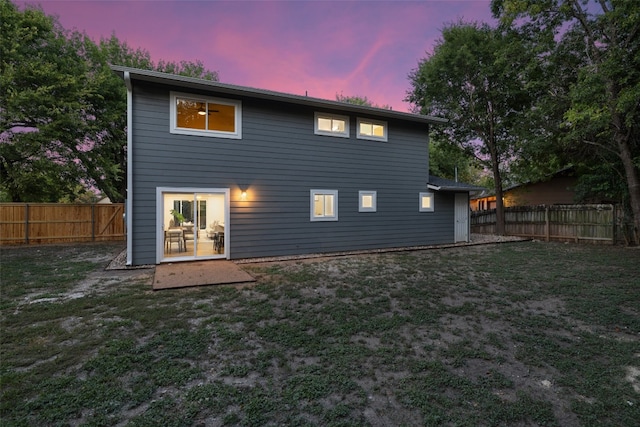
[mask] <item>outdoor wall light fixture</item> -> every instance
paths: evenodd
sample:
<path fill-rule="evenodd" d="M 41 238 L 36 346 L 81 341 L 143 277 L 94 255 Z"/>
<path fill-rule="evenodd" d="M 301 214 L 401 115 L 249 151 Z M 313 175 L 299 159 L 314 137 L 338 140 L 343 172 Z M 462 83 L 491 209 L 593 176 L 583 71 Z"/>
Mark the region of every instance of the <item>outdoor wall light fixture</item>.
<path fill-rule="evenodd" d="M 246 201 L 247 199 L 247 193 L 246 191 L 242 191 L 240 196 L 241 200 Z"/>

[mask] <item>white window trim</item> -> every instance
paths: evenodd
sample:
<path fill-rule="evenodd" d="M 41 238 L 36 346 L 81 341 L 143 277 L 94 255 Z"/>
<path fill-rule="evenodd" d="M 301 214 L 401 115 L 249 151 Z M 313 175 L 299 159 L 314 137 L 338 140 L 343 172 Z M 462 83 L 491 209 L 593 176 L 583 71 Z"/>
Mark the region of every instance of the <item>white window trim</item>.
<path fill-rule="evenodd" d="M 362 118 L 358 117 L 357 120 L 357 130 L 356 135 L 357 139 L 373 140 L 387 142 L 388 140 L 388 125 L 386 121 L 382 121 Z M 384 130 L 382 137 L 375 136 L 362 134 L 360 132 L 360 123 L 368 123 L 376 125 L 382 126 Z"/>
<path fill-rule="evenodd" d="M 359 212 L 376 212 L 377 210 L 377 192 L 375 191 L 359 191 Z M 364 207 L 363 204 L 363 196 L 368 196 L 366 195 L 372 196 L 372 207 Z"/>
<path fill-rule="evenodd" d="M 315 112 L 314 117 L 314 133 L 318 135 L 331 136 L 335 137 L 350 138 L 350 120 L 348 116 L 338 115 L 334 114 L 326 113 Z M 324 131 L 319 129 L 318 122 L 320 118 L 341 120 L 345 122 L 345 131 L 343 132 Z"/>
<path fill-rule="evenodd" d="M 433 192 L 420 192 L 419 195 L 419 212 L 434 212 L 435 202 L 435 196 Z M 424 197 L 429 197 L 431 200 L 431 207 L 427 208 L 423 208 L 422 203 L 423 196 Z"/>
<path fill-rule="evenodd" d="M 170 91 L 170 133 L 175 134 L 202 136 L 235 139 L 242 139 L 242 102 L 239 100 L 235 100 L 202 96 L 201 95 L 177 92 Z M 208 103 L 208 102 L 233 106 L 235 107 L 235 132 L 226 132 L 210 130 L 202 130 L 177 127 L 176 98 L 183 98 L 194 101 Z"/>
<path fill-rule="evenodd" d="M 310 221 L 314 222 L 319 221 L 338 221 L 338 190 L 311 189 L 310 192 Z M 314 199 L 316 195 L 334 195 L 334 215 L 330 216 L 316 216 L 314 213 Z"/>

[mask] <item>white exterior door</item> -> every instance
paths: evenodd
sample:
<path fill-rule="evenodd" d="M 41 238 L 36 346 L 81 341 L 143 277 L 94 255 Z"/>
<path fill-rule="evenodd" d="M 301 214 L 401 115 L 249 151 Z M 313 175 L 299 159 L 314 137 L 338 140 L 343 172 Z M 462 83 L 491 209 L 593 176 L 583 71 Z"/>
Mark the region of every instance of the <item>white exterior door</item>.
<path fill-rule="evenodd" d="M 455 196 L 454 223 L 454 242 L 469 242 L 469 208 L 468 193 L 456 193 Z"/>

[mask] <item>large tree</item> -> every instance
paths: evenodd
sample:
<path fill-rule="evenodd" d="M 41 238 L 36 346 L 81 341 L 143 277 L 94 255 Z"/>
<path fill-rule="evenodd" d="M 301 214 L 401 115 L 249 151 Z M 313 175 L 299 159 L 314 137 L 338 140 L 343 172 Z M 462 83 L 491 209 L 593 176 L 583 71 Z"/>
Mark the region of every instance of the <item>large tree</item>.
<path fill-rule="evenodd" d="M 514 29 L 524 34 L 534 35 L 539 44 L 550 46 L 546 54 L 539 55 L 540 61 L 547 64 L 559 79 L 567 83 L 557 92 L 558 84 L 550 80 L 551 90 L 546 91 L 537 104 L 538 109 L 547 113 L 547 126 L 540 128 L 562 140 L 567 151 L 591 157 L 592 173 L 602 170 L 602 161 L 606 162 L 611 170 L 619 168 L 624 176 L 624 184 L 633 218 L 635 243 L 640 243 L 640 75 L 640 4 L 636 1 L 621 0 L 599 1 L 579 0 L 493 0 L 492 10 L 506 28 Z"/>
<path fill-rule="evenodd" d="M 447 26 L 442 32 L 442 38 L 437 42 L 432 54 L 420 62 L 418 68 L 409 75 L 412 87 L 407 98 L 420 113 L 449 118 L 449 126 L 433 129 L 437 139 L 456 145 L 473 154 L 492 172 L 495 186 L 497 221 L 497 234 L 504 234 L 503 176 L 513 158 L 517 155 L 519 147 L 516 129 L 520 124 L 520 114 L 531 107 L 532 93 L 525 88 L 527 59 L 524 55 L 528 48 L 520 37 L 513 33 L 499 31 L 484 24 L 457 23 Z"/>
<path fill-rule="evenodd" d="M 80 53 L 83 40 L 75 35 L 67 35 L 54 19 L 44 15 L 40 10 L 28 8 L 22 13 L 11 2 L 0 0 L 0 62 L 0 95 L 2 111 L 0 117 L 0 177 L 2 187 L 12 201 L 55 201 L 69 192 L 81 178 L 74 163 L 68 161 L 69 147 L 81 141 L 85 134 L 87 122 L 91 120 L 87 90 L 88 68 Z"/>
<path fill-rule="evenodd" d="M 82 33 L 65 31 L 54 17 L 46 16 L 40 8 L 26 7 L 22 12 L 8 0 L 0 0 L 0 97 L 2 101 L 0 119 L 0 189 L 13 201 L 46 201 L 73 200 L 87 189 L 95 188 L 115 202 L 124 201 L 126 186 L 126 93 L 123 82 L 108 68 L 111 63 L 139 68 L 151 69 L 213 80 L 219 79 L 217 73 L 207 70 L 201 62 L 152 62 L 148 52 L 130 47 L 113 36 L 97 44 Z"/>
<path fill-rule="evenodd" d="M 114 63 L 138 68 L 151 69 L 153 65 L 148 52 L 140 49 L 132 49 L 113 35 L 97 44 L 86 38 L 84 56 L 91 69 L 88 84 L 92 96 L 90 100 L 94 119 L 85 143 L 74 155 L 81 160 L 80 165 L 91 184 L 97 188 L 114 202 L 123 202 L 126 192 L 126 159 L 126 90 L 122 81 L 109 69 L 109 64 Z"/>

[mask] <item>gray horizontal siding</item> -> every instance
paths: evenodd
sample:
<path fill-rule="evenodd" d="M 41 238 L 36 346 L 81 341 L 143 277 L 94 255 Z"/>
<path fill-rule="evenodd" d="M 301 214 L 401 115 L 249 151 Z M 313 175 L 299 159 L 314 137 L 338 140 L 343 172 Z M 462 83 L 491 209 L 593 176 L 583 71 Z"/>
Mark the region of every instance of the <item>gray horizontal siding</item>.
<path fill-rule="evenodd" d="M 133 264 L 155 263 L 156 187 L 200 187 L 231 188 L 230 253 L 231 258 L 258 257 L 432 244 L 453 241 L 453 194 L 436 194 L 434 213 L 418 213 L 418 193 L 426 190 L 428 175 L 427 127 L 420 123 L 388 121 L 388 142 L 355 139 L 356 115 L 350 115 L 350 139 L 314 135 L 314 109 L 255 99 L 242 99 L 242 140 L 170 134 L 169 129 L 169 88 L 134 83 L 133 142 L 133 243 Z M 337 222 L 313 222 L 309 221 L 310 189 L 334 189 L 339 191 Z M 377 190 L 377 213 L 358 213 L 358 190 Z M 233 192 L 240 186 L 250 188 L 251 199 L 242 203 L 234 202 Z"/>

